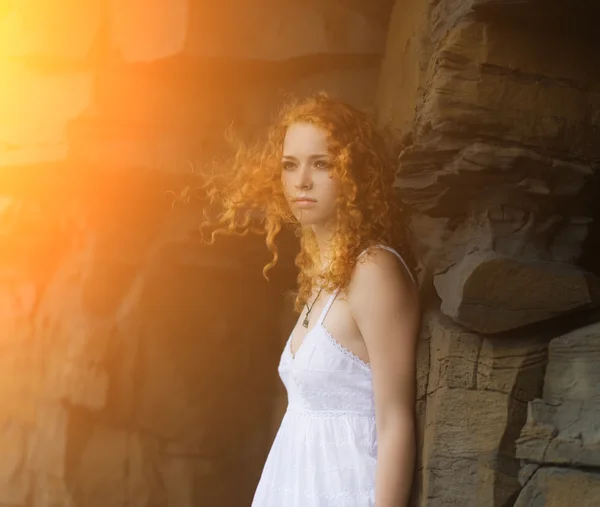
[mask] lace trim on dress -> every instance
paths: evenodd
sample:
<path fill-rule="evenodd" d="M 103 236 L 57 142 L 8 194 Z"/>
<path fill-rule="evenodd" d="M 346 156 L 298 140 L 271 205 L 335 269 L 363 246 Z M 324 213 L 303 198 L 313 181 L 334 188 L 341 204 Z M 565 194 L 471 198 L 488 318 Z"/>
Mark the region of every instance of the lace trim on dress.
<path fill-rule="evenodd" d="M 373 501 L 374 497 L 374 488 L 364 488 L 357 490 L 339 490 L 324 492 L 326 493 L 310 492 L 305 491 L 300 495 L 308 500 L 343 500 L 353 498 L 357 498 L 363 500 Z M 296 488 L 282 487 L 273 483 L 270 483 L 266 486 L 271 493 L 283 493 L 289 495 L 298 495 L 299 491 Z"/>
<path fill-rule="evenodd" d="M 338 410 L 314 409 L 307 409 L 289 405 L 287 411 L 291 414 L 298 414 L 308 418 L 321 419 L 330 419 L 334 417 L 354 418 L 361 419 L 375 419 L 375 415 L 371 412 L 361 412 L 349 410 Z"/>
<path fill-rule="evenodd" d="M 362 367 L 371 372 L 371 368 L 369 363 L 367 363 L 354 354 L 354 353 L 339 343 L 332 335 L 325 326 L 321 322 L 320 326 L 324 333 L 331 343 L 333 345 L 341 352 L 347 356 Z"/>

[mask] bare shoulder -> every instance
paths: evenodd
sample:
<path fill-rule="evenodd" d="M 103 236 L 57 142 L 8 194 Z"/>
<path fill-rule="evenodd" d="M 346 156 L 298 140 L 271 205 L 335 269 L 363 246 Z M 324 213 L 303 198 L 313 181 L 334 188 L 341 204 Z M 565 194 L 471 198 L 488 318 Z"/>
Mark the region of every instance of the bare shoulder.
<path fill-rule="evenodd" d="M 421 308 L 418 288 L 403 262 L 392 252 L 379 248 L 374 248 L 358 262 L 349 287 L 348 300 L 352 316 L 366 345 L 376 385 L 376 390 L 383 398 L 412 400 L 412 394 L 404 396 L 397 392 L 401 385 L 406 386 L 406 393 L 412 393 L 414 366 L 414 355 L 421 317 Z"/>
<path fill-rule="evenodd" d="M 363 303 L 365 299 L 374 297 L 379 300 L 384 299 L 396 303 L 403 301 L 407 303 L 412 300 L 418 300 L 418 290 L 415 282 L 405 265 L 394 253 L 382 248 L 372 248 L 358 261 L 351 281 L 349 293 L 350 299 Z"/>

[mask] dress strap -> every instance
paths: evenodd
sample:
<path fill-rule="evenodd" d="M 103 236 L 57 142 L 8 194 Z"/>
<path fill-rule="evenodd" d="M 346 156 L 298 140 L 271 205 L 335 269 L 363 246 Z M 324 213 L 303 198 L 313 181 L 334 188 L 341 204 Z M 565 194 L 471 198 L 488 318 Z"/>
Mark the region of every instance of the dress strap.
<path fill-rule="evenodd" d="M 322 311 L 317 323 L 317 325 L 322 325 L 327 314 L 337 295 L 339 291 L 339 289 L 335 289 L 334 291 L 329 298 L 323 310 Z"/>
<path fill-rule="evenodd" d="M 417 282 L 406 262 L 398 252 L 392 248 L 388 246 L 381 244 L 376 244 L 366 249 L 359 254 L 357 258 L 359 258 L 365 254 L 370 248 L 379 248 L 387 250 L 394 254 L 401 262 L 404 266 L 406 270 L 415 284 L 417 284 Z M 340 290 L 336 288 L 329 298 L 325 306 L 322 311 L 317 323 L 317 325 L 322 325 L 326 316 L 337 296 Z"/>
<path fill-rule="evenodd" d="M 404 266 L 406 270 L 415 284 L 418 284 L 408 265 L 401 255 L 394 249 L 386 245 L 380 244 L 376 244 L 367 248 L 360 253 L 357 258 L 359 258 L 365 254 L 371 248 L 378 248 L 383 249 L 389 251 L 395 255 L 401 262 Z"/>

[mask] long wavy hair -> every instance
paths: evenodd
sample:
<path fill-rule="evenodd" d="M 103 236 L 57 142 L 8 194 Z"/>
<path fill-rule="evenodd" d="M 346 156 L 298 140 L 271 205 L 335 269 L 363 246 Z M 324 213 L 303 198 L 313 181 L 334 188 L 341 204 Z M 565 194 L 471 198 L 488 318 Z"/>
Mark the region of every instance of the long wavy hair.
<path fill-rule="evenodd" d="M 384 137 L 374 126 L 366 114 L 347 104 L 320 93 L 300 102 L 292 102 L 283 107 L 275 124 L 270 128 L 266 142 L 249 145 L 238 144 L 233 161 L 213 174 L 205 177 L 204 188 L 212 205 L 218 205 L 220 210 L 216 218 L 207 218 L 200 228 L 210 227 L 212 231 L 208 242 L 213 243 L 217 234 L 246 234 L 250 232 L 266 235 L 266 245 L 272 254 L 272 260 L 263 269 L 264 276 L 278 262 L 278 250 L 275 240 L 284 225 L 292 227 L 300 240 L 300 251 L 294 262 L 299 269 L 295 307 L 299 312 L 316 286 L 329 290 L 347 288 L 360 251 L 370 245 L 378 243 L 398 248 L 413 271 L 415 263 L 409 247 L 405 217 L 394 184 L 394 163 Z M 336 230 L 331 245 L 333 256 L 328 271 L 322 272 L 318 246 L 312 228 L 298 223 L 285 198 L 281 179 L 283 142 L 288 127 L 296 123 L 309 123 L 322 128 L 327 132 L 332 174 L 340 188 L 336 209 Z"/>

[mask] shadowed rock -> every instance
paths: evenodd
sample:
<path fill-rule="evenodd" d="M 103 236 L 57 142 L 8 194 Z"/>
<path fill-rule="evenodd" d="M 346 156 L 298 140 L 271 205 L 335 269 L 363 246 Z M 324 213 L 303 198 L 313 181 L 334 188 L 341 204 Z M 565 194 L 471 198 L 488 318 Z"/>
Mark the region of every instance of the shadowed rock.
<path fill-rule="evenodd" d="M 456 321 L 473 330 L 487 334 L 502 332 L 545 320 L 570 311 L 598 303 L 598 279 L 571 264 L 504 257 L 491 252 L 476 251 L 469 254 L 456 264 L 434 277 L 434 285 L 442 300 L 442 311 Z"/>
<path fill-rule="evenodd" d="M 600 324 L 594 324 L 555 339 L 550 343 L 548 367 L 546 371 L 543 398 L 532 401 L 529 405 L 527 422 L 517 443 L 517 456 L 529 462 L 571 466 L 600 467 Z"/>

